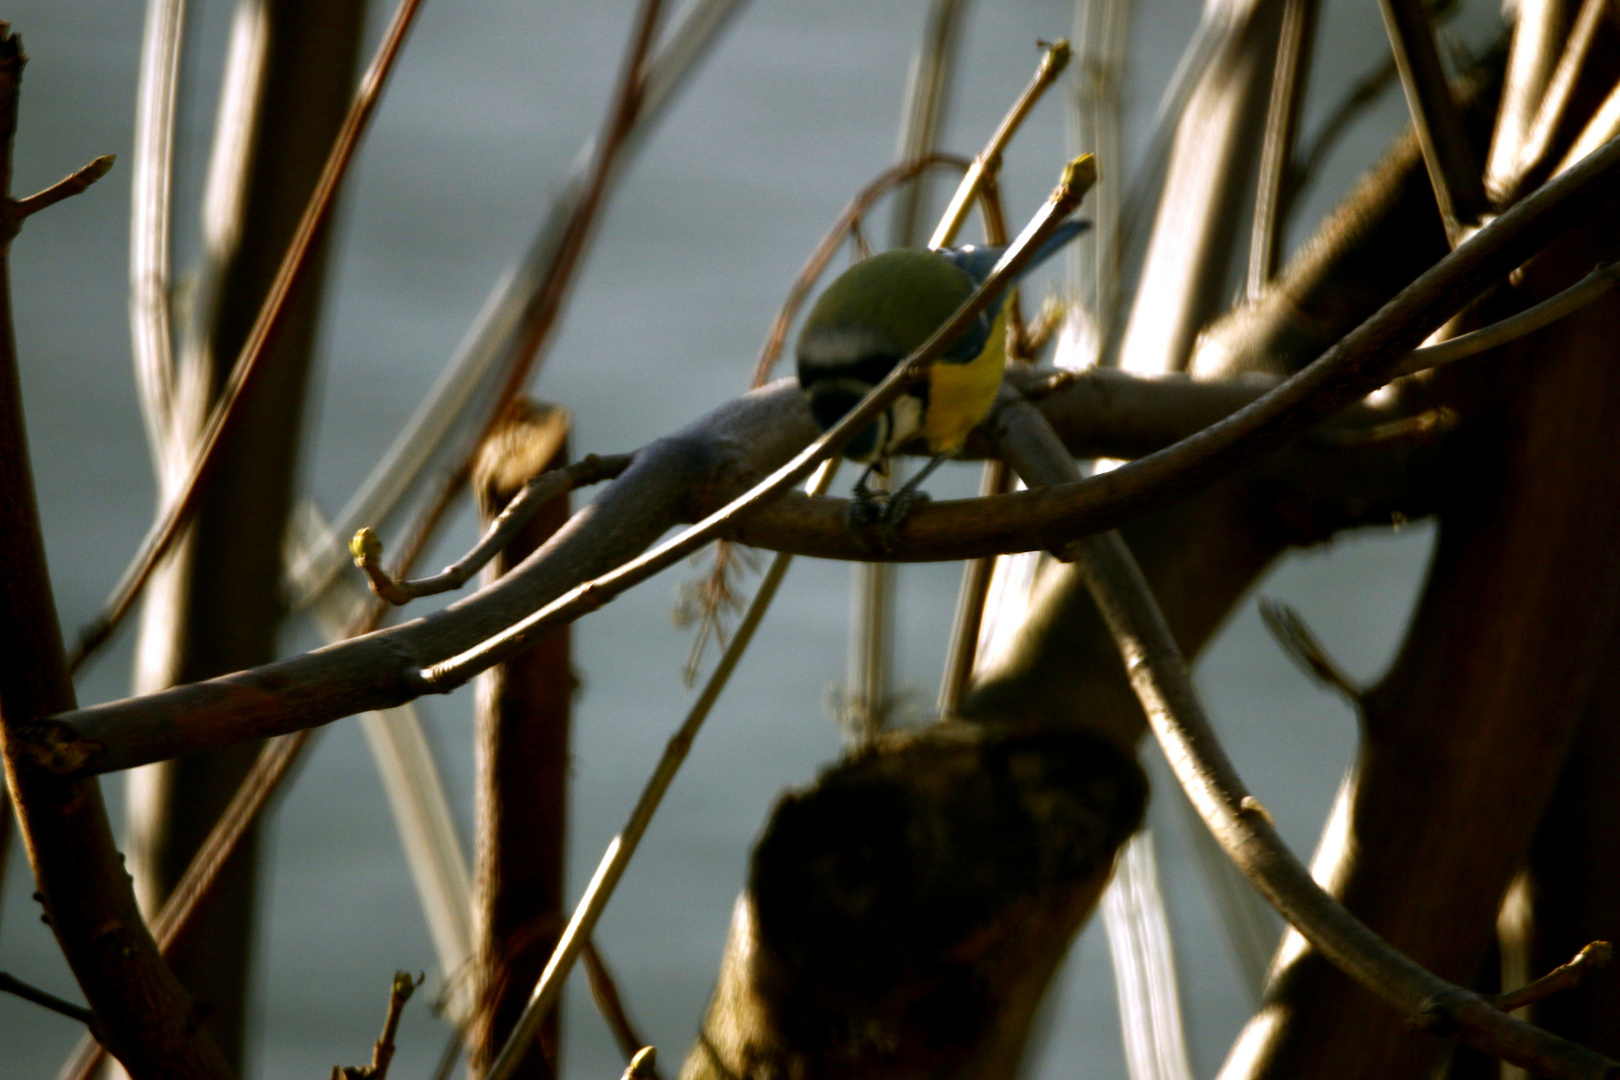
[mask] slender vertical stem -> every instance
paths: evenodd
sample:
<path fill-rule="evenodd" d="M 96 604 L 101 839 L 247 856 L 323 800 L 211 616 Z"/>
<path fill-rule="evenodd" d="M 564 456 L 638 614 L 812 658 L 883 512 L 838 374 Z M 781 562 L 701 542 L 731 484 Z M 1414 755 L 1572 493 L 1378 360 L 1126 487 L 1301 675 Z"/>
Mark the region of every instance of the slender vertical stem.
<path fill-rule="evenodd" d="M 1292 158 L 1309 71 L 1318 6 L 1317 0 L 1285 0 L 1261 155 L 1249 249 L 1247 293 L 1254 300 L 1264 292 L 1278 265 L 1286 220 L 1284 188 Z"/>
<path fill-rule="evenodd" d="M 870 738 L 886 726 L 892 693 L 898 568 L 890 563 L 856 563 L 851 569 L 851 622 L 843 723 L 857 741 Z M 923 40 L 913 60 L 898 140 L 900 163 L 923 160 L 936 151 L 956 78 L 956 54 L 968 6 L 967 0 L 931 0 Z M 916 246 L 931 177 L 921 172 L 899 189 L 891 218 L 891 247 Z M 877 490 L 885 490 L 899 477 L 880 477 Z"/>
<path fill-rule="evenodd" d="M 149 444 L 155 449 L 164 441 L 174 374 L 174 363 L 170 318 L 170 221 L 175 119 L 187 0 L 149 0 L 137 96 L 131 187 L 130 312 L 133 350 Z"/>
<path fill-rule="evenodd" d="M 586 944 L 645 832 L 698 733 L 741 658 L 770 605 L 794 557 L 778 553 L 773 560 L 719 662 L 649 777 L 625 826 L 609 844 L 509 1038 L 485 1074 L 485 1080 L 511 1080 L 542 1021 L 559 1000 L 564 982 Z M 823 494 L 837 472 L 837 458 L 826 461 L 810 484 L 811 493 Z"/>
<path fill-rule="evenodd" d="M 27 749 L 36 719 L 73 705 L 74 695 L 61 644 L 30 468 L 9 292 L 8 251 L 20 224 L 9 192 L 19 84 L 24 60 L 20 40 L 0 23 L 0 196 L 4 209 L 0 239 L 0 641 L 0 750 L 47 917 L 109 1046 L 138 1075 L 219 1080 L 231 1072 L 209 1034 L 195 1023 L 194 1004 L 163 961 L 140 915 L 111 833 L 98 782 L 56 780 Z"/>
<path fill-rule="evenodd" d="M 897 148 L 900 163 L 919 161 L 936 151 L 947 118 L 956 72 L 956 54 L 969 5 L 968 0 L 931 0 L 922 43 L 912 61 Z M 891 219 L 890 247 L 911 247 L 917 244 L 921 218 L 927 213 L 928 179 L 920 175 L 898 190 Z"/>
<path fill-rule="evenodd" d="M 1455 245 L 1465 228 L 1476 225 L 1489 206 L 1480 169 L 1462 129 L 1460 115 L 1442 67 L 1431 24 L 1420 0 L 1379 0 L 1414 125 L 1443 219 Z"/>
<path fill-rule="evenodd" d="M 1070 273 L 1073 292 L 1079 299 L 1090 324 L 1081 355 L 1072 366 L 1098 363 L 1103 344 L 1111 335 L 1111 324 L 1117 308 L 1121 214 L 1124 188 L 1122 137 L 1122 90 L 1127 64 L 1131 0 L 1076 0 L 1074 17 L 1077 66 L 1070 103 L 1072 133 L 1071 153 L 1094 152 L 1111 174 L 1093 193 L 1091 209 L 1093 228 L 1070 243 Z"/>
<path fill-rule="evenodd" d="M 967 560 L 964 567 L 942 681 L 937 701 L 937 711 L 941 717 L 949 717 L 955 713 L 971 682 L 987 598 L 996 560 L 991 558 Z M 987 462 L 982 473 L 979 494 L 983 496 L 1002 493 L 1008 489 L 1010 474 L 1003 462 L 992 460 Z"/>
<path fill-rule="evenodd" d="M 544 634 L 529 650 L 479 676 L 477 717 L 477 859 L 474 901 L 477 925 L 477 1002 L 472 1031 L 472 1068 L 478 1074 L 499 1051 L 522 1012 L 526 996 L 556 944 L 564 920 L 569 754 L 571 709 L 576 683 L 571 661 L 571 628 L 564 626 Z M 488 525 L 532 476 L 567 465 L 569 420 L 562 408 L 520 402 L 523 410 L 498 429 L 480 456 L 473 482 L 483 521 Z M 496 579 L 543 545 L 569 518 L 569 499 L 564 495 L 540 508 L 485 571 L 486 582 Z M 559 1074 L 556 1051 L 559 1017 L 554 1008 L 542 1024 L 552 1035 L 530 1050 L 514 1074 L 532 1080 L 547 1080 Z"/>
<path fill-rule="evenodd" d="M 70 665 L 75 669 L 108 638 L 129 610 L 159 560 L 179 536 L 219 461 L 224 435 L 240 414 L 240 404 L 264 367 L 264 359 L 285 324 L 290 304 L 311 269 L 312 257 L 331 217 L 339 188 L 422 0 L 400 0 L 396 13 L 359 88 L 259 314 L 245 340 L 200 437 L 185 477 L 175 496 L 166 502 L 97 618 L 83 630 Z"/>

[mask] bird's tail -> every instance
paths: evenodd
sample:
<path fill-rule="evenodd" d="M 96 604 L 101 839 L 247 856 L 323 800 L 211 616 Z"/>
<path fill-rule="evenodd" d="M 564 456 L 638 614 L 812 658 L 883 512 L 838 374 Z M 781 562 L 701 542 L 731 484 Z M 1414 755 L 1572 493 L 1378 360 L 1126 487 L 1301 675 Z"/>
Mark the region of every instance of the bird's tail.
<path fill-rule="evenodd" d="M 1009 245 L 991 246 L 974 246 L 945 250 L 940 252 L 963 270 L 977 283 L 986 279 Z M 1069 220 L 1059 225 L 1052 236 L 1048 238 L 1019 272 L 1019 279 L 1033 271 L 1072 240 L 1090 228 L 1091 222 L 1087 220 Z"/>

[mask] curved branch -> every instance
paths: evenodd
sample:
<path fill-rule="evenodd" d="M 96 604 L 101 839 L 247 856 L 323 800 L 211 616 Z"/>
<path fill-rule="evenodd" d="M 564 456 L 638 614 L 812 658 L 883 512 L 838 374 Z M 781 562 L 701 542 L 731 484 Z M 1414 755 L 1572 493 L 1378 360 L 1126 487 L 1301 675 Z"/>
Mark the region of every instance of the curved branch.
<path fill-rule="evenodd" d="M 428 618 L 270 665 L 140 698 L 57 715 L 35 726 L 26 749 L 32 758 L 61 776 L 83 775 L 121 769 L 200 748 L 315 726 L 356 712 L 395 705 L 438 687 L 418 673 L 478 646 L 478 663 L 494 663 L 522 646 L 512 635 L 542 628 L 537 613 L 569 589 L 572 598 L 544 613 L 545 620 L 579 617 L 602 595 L 579 585 L 637 556 L 682 515 L 701 516 L 803 446 L 803 403 L 789 385 L 777 385 L 729 404 L 681 434 L 651 446 L 608 492 L 504 580 Z M 1386 382 L 1415 346 L 1452 313 L 1536 252 L 1565 222 L 1582 220 L 1594 204 L 1611 195 L 1609 181 L 1620 168 L 1620 138 L 1610 142 L 1477 232 L 1307 368 L 1235 413 L 1172 446 L 1097 477 L 977 503 L 938 503 L 919 508 L 900 526 L 890 559 L 963 558 L 1002 552 L 1057 547 L 1176 500 L 1261 456 Z M 743 498 L 711 534 L 805 555 L 870 559 L 874 555 L 847 532 L 840 500 L 814 502 L 787 494 L 760 508 L 756 497 Z M 494 651 L 482 646 L 493 635 L 508 635 Z M 462 662 L 455 676 L 471 675 L 477 664 Z M 812 453 L 772 480 L 814 461 Z M 751 459 L 739 462 L 736 447 L 748 447 Z"/>
<path fill-rule="evenodd" d="M 1118 532 L 1110 531 L 1075 544 L 1076 563 L 1119 648 L 1131 684 L 1174 772 L 1201 816 L 1229 856 L 1279 912 L 1339 968 L 1407 1016 L 1410 1027 L 1452 1037 L 1543 1076 L 1573 1080 L 1606 1080 L 1620 1074 L 1620 1063 L 1512 1017 L 1475 993 L 1446 982 L 1399 953 L 1324 891 L 1277 835 L 1270 815 L 1242 782 L 1204 713 L 1178 645 L 1137 563 Z M 1040 414 L 1017 399 L 1005 402 L 995 423 L 1006 458 L 1027 484 L 1058 483 L 1078 476 L 1078 470 Z"/>

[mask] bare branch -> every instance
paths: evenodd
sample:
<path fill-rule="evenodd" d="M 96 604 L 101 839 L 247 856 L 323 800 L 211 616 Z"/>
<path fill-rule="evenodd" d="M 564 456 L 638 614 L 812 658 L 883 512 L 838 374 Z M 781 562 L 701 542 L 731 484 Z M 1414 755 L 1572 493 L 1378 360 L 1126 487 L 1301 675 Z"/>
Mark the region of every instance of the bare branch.
<path fill-rule="evenodd" d="M 137 96 L 131 186 L 132 192 L 130 254 L 130 320 L 135 369 L 149 445 L 156 449 L 165 441 L 175 373 L 170 311 L 170 219 L 174 158 L 174 133 L 186 8 L 185 0 L 149 0 L 147 11 Z"/>
<path fill-rule="evenodd" d="M 1480 170 L 1463 130 L 1460 115 L 1442 68 L 1431 25 L 1420 0 L 1381 0 L 1381 8 L 1416 130 L 1443 219 L 1454 242 L 1461 236 L 1460 229 L 1477 223 L 1489 207 Z"/>
<path fill-rule="evenodd" d="M 329 222 L 341 182 L 354 155 L 422 0 L 402 0 L 358 89 L 313 193 L 263 304 L 204 427 L 184 480 L 158 515 L 100 613 L 83 630 L 68 665 L 75 672 L 87 657 L 108 639 L 129 610 L 157 564 L 180 533 L 219 460 L 223 435 L 241 411 L 241 403 L 284 323 L 289 302 L 313 266 L 312 255 Z"/>
<path fill-rule="evenodd" d="M 1288 656 L 1317 682 L 1336 691 L 1355 708 L 1361 709 L 1363 690 L 1355 684 L 1331 656 L 1298 612 L 1284 602 L 1262 597 L 1258 604 L 1263 623 Z"/>
<path fill-rule="evenodd" d="M 1586 945 L 1572 960 L 1533 982 L 1515 990 L 1488 998 L 1492 1005 L 1503 1013 L 1510 1013 L 1542 1000 L 1554 994 L 1580 985 L 1590 973 L 1606 967 L 1612 959 L 1613 949 L 1610 943 L 1599 941 Z"/>
<path fill-rule="evenodd" d="M 14 208 L 14 214 L 19 218 L 26 218 L 67 198 L 80 194 L 110 171 L 116 159 L 114 155 L 103 155 L 51 186 L 33 195 L 18 201 Z"/>
<path fill-rule="evenodd" d="M 523 1053 L 544 1018 L 556 1004 L 573 963 L 588 944 L 596 924 L 697 735 L 753 637 L 793 559 L 790 555 L 778 555 L 773 561 L 720 660 L 679 729 L 674 733 L 645 785 L 623 830 L 611 841 L 511 1033 L 505 1046 L 489 1067 L 485 1080 L 505 1080 L 523 1057 Z M 823 491 L 834 475 L 833 465 L 826 465 L 811 486 Z"/>
<path fill-rule="evenodd" d="M 1524 134 L 1511 161 L 1505 163 L 1499 183 L 1504 201 L 1514 201 L 1548 163 L 1559 134 L 1564 126 L 1568 107 L 1587 64 L 1587 59 L 1599 28 L 1608 17 L 1609 6 L 1606 0 L 1585 0 L 1564 44 L 1564 48 L 1527 130 Z"/>
<path fill-rule="evenodd" d="M 1506 204 L 1517 170 L 1517 162 L 1559 59 L 1565 37 L 1566 7 L 1564 0 L 1521 0 L 1515 16 L 1502 96 L 1486 162 L 1485 183 L 1487 194 L 1499 204 Z"/>
<path fill-rule="evenodd" d="M 1481 353 L 1530 334 L 1571 314 L 1600 297 L 1620 283 L 1620 264 L 1611 263 L 1596 268 L 1585 277 L 1554 296 L 1508 318 L 1435 345 L 1417 349 L 1396 370 L 1396 374 L 1402 376 L 1434 368 Z"/>
<path fill-rule="evenodd" d="M 1285 918 L 1344 972 L 1406 1015 L 1412 1027 L 1451 1037 L 1548 1077 L 1572 1080 L 1608 1080 L 1620 1072 L 1620 1063 L 1508 1016 L 1477 995 L 1440 979 L 1393 949 L 1328 895 L 1278 838 L 1269 811 L 1246 789 L 1205 717 L 1182 655 L 1138 566 L 1116 531 L 1079 540 L 1072 549 L 1093 597 L 1118 644 L 1131 683 L 1171 765 L 1193 803 L 1227 853 Z M 1022 401 L 1005 399 L 996 423 L 1007 459 L 1029 484 L 1071 481 L 1078 471 L 1038 412 Z"/>
<path fill-rule="evenodd" d="M 931 248 L 948 247 L 964 223 L 974 201 L 987 182 L 992 182 L 999 171 L 1004 150 L 1025 119 L 1047 89 L 1061 74 L 1069 62 L 1071 52 L 1068 40 L 1060 39 L 1048 45 L 1036 73 L 1005 116 L 982 151 L 973 161 L 927 244 Z"/>
<path fill-rule="evenodd" d="M 540 508 L 571 491 L 617 477 L 632 463 L 633 455 L 624 454 L 601 457 L 593 454 L 562 468 L 536 476 L 521 489 L 466 555 L 434 576 L 397 581 L 381 566 L 382 542 L 370 528 L 362 528 L 350 543 L 356 565 L 366 573 L 374 594 L 391 604 L 402 605 L 414 599 L 458 589 L 500 552 Z"/>
<path fill-rule="evenodd" d="M 1279 258 L 1286 218 L 1287 195 L 1285 190 L 1305 94 L 1318 11 L 1318 0 L 1286 0 L 1272 78 L 1271 92 L 1260 159 L 1249 248 L 1248 275 L 1248 295 L 1257 299 L 1264 291 L 1273 274 Z"/>
<path fill-rule="evenodd" d="M 98 1021 L 99 1033 L 134 1074 L 212 1080 L 229 1076 L 230 1070 L 211 1036 L 197 1024 L 192 1001 L 162 959 L 139 914 L 128 877 L 113 841 L 98 784 L 92 780 L 64 781 L 40 769 L 24 750 L 28 725 L 39 716 L 74 706 L 73 688 L 64 659 L 29 466 L 4 249 L 0 247 L 0 577 L 0 639 L 8 644 L 0 653 L 0 741 L 19 828 L 25 838 L 50 925 Z M 23 56 L 20 39 L 0 22 L 0 198 L 7 201 Z"/>
<path fill-rule="evenodd" d="M 594 942 L 588 941 L 583 950 L 582 956 L 592 996 L 604 1020 L 612 1032 L 633 1072 L 637 1072 L 651 1080 L 662 1080 L 657 1070 L 655 1056 L 642 1062 L 641 1053 L 649 1047 L 637 1031 L 628 1016 L 615 980 Z"/>
<path fill-rule="evenodd" d="M 390 998 L 382 1034 L 374 1045 L 372 1060 L 369 1065 L 357 1067 L 333 1066 L 330 1080 L 385 1080 L 395 1052 L 395 1040 L 403 1008 L 422 981 L 421 975 L 414 979 L 406 972 L 397 970 L 392 981 Z"/>
<path fill-rule="evenodd" d="M 936 707 L 941 718 L 954 715 L 971 681 L 985 608 L 995 563 L 991 558 L 970 559 L 965 564 Z M 985 497 L 1004 493 L 1010 485 L 1010 473 L 1002 462 L 992 460 L 986 463 L 981 477 L 980 496 Z"/>
<path fill-rule="evenodd" d="M 56 1013 L 77 1021 L 93 1030 L 95 1026 L 95 1016 L 90 1010 L 37 988 L 0 970 L 0 992 L 11 994 Z"/>

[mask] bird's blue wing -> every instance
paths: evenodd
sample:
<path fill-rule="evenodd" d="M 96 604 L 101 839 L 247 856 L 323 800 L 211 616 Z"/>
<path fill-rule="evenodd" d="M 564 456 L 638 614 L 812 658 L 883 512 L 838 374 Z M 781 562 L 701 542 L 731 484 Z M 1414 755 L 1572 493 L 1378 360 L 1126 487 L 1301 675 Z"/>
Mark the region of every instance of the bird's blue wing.
<path fill-rule="evenodd" d="M 968 274 L 976 285 L 983 282 L 1006 250 L 1008 245 L 970 246 L 951 249 L 940 249 L 939 253 Z M 1091 223 L 1085 220 L 1073 220 L 1062 223 L 1043 244 L 1019 273 L 1019 278 L 1025 276 L 1063 248 L 1066 244 L 1089 228 Z"/>
<path fill-rule="evenodd" d="M 938 253 L 967 274 L 976 287 L 986 279 L 1007 248 L 1007 244 L 992 246 L 968 246 L 951 249 L 937 249 Z M 945 354 L 947 360 L 965 361 L 973 359 L 983 350 L 1005 297 L 1005 293 L 995 299 L 983 313 L 975 326 L 969 328 Z M 1021 279 L 1090 227 L 1090 221 L 1072 220 L 1061 224 L 1036 252 L 1017 276 Z"/>

